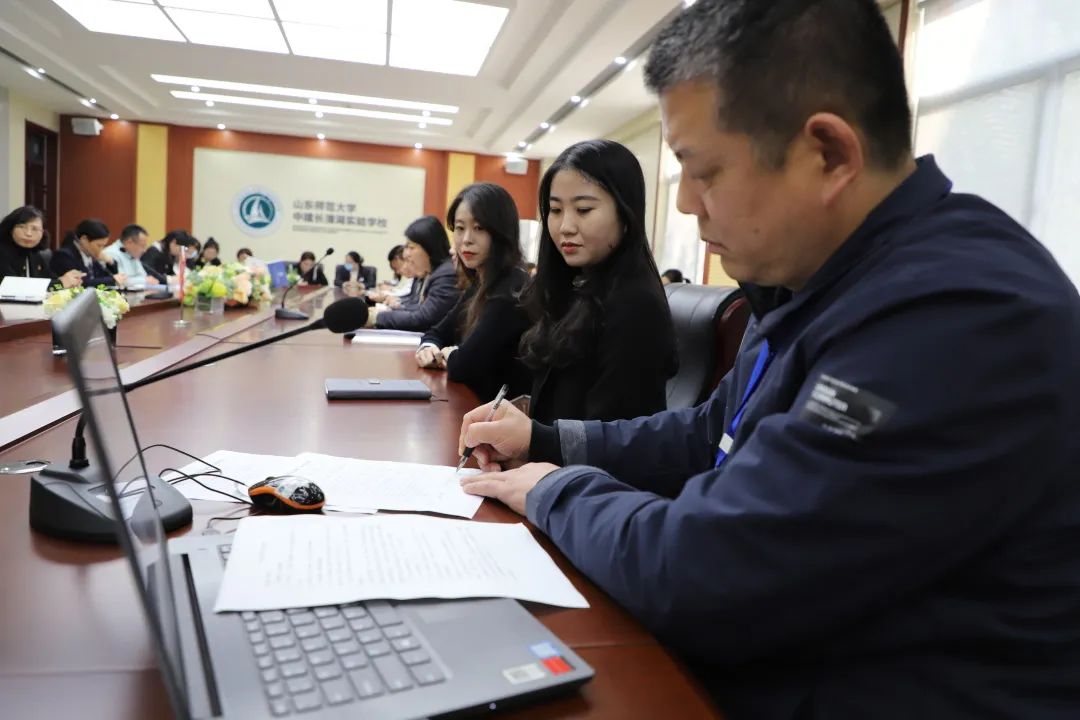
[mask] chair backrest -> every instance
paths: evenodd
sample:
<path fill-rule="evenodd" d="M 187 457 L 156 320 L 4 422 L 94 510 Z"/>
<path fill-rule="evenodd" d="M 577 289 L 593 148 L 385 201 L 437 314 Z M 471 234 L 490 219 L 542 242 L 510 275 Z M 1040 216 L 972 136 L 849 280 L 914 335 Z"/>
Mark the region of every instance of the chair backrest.
<path fill-rule="evenodd" d="M 364 265 L 360 267 L 360 276 L 366 288 L 374 288 L 377 284 L 376 280 L 377 276 L 377 268 L 373 266 L 368 266 Z"/>
<path fill-rule="evenodd" d="M 749 316 L 749 307 L 739 288 L 675 283 L 665 286 L 676 334 L 679 359 L 679 372 L 668 381 L 666 390 L 668 409 L 691 407 L 705 400 L 732 366 Z"/>
<path fill-rule="evenodd" d="M 44 248 L 39 251 L 40 256 L 44 265 L 47 269 L 50 265 L 51 259 L 53 253 L 52 249 L 48 248 Z"/>

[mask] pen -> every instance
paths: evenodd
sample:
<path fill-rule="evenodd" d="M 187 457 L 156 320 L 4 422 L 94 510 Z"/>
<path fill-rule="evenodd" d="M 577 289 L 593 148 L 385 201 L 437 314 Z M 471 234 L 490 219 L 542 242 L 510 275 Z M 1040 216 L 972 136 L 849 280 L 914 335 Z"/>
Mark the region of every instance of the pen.
<path fill-rule="evenodd" d="M 485 422 L 489 422 L 494 418 L 495 414 L 508 391 L 508 384 L 503 384 L 498 393 Z M 474 447 L 466 447 L 456 468 L 456 472 L 461 470 L 473 453 L 475 449 Z"/>

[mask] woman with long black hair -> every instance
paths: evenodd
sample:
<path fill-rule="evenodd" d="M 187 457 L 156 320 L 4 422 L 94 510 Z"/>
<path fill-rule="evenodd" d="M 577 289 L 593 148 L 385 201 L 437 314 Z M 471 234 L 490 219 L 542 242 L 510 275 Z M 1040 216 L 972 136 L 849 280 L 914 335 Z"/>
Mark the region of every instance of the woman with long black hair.
<path fill-rule="evenodd" d="M 548 424 L 559 418 L 610 420 L 639 417 L 666 409 L 666 382 L 677 370 L 676 340 L 671 314 L 648 243 L 645 226 L 645 183 L 637 158 L 626 147 L 606 139 L 577 143 L 563 152 L 545 174 L 540 185 L 541 234 L 537 273 L 520 300 L 534 325 L 521 337 L 522 359 L 534 372 L 530 413 L 535 420 Z"/>

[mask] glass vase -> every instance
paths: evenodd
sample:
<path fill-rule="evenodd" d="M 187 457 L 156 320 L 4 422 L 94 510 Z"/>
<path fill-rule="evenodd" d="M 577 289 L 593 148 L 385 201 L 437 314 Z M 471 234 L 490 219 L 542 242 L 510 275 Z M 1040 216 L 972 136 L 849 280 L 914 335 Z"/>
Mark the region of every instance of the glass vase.
<path fill-rule="evenodd" d="M 196 314 L 202 315 L 207 314 L 224 314 L 225 300 L 223 297 L 214 297 L 198 295 L 195 300 L 195 306 Z"/>

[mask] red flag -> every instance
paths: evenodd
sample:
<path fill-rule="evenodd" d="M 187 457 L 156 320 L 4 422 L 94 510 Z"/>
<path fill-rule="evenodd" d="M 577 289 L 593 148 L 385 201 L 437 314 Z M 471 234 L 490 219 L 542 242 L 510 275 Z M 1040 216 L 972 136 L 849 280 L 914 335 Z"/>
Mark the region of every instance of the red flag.
<path fill-rule="evenodd" d="M 181 247 L 181 256 L 178 265 L 178 281 L 179 285 L 178 296 L 182 303 L 184 297 L 185 270 L 186 268 L 185 254 L 186 248 Z"/>

